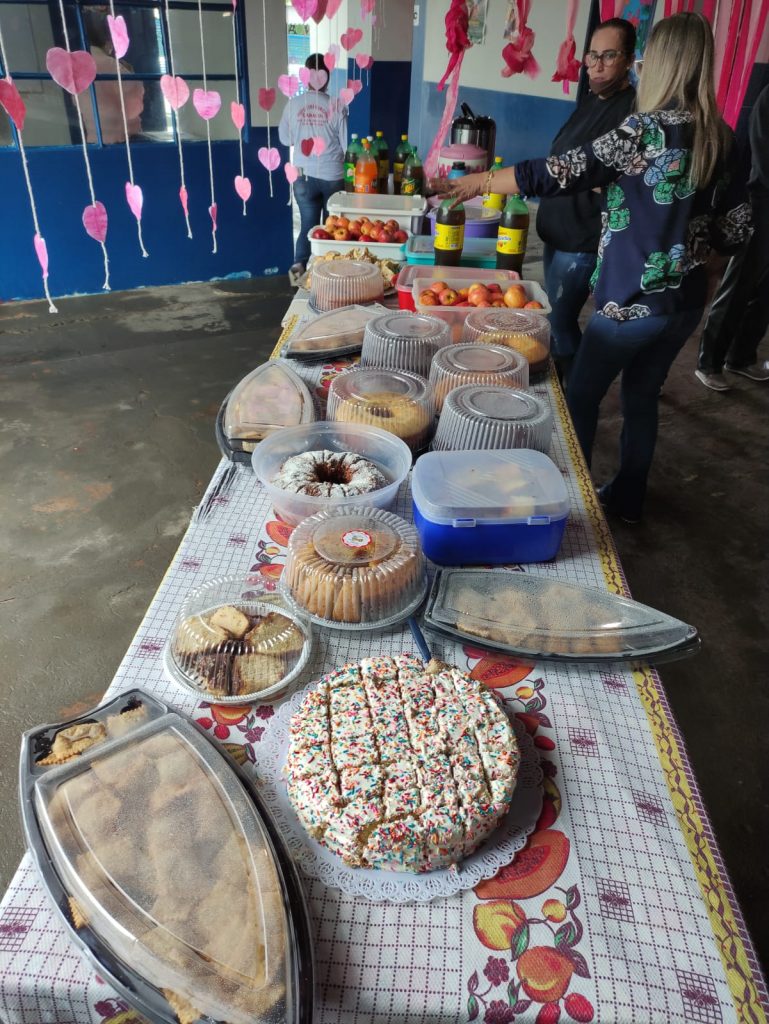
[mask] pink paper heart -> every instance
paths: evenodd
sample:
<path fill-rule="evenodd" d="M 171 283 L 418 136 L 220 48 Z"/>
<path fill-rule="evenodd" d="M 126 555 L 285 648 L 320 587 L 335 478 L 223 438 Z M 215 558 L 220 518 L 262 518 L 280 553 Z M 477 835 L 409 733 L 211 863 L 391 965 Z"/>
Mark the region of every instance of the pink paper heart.
<path fill-rule="evenodd" d="M 356 63 L 361 70 L 371 67 L 373 63 L 373 59 L 370 54 L 358 53 L 355 58 Z"/>
<path fill-rule="evenodd" d="M 321 136 L 314 136 L 311 141 L 312 143 L 312 154 L 316 156 L 320 156 L 326 151 L 326 142 Z"/>
<path fill-rule="evenodd" d="M 280 164 L 280 154 L 277 148 L 273 147 L 260 147 L 258 151 L 258 158 L 261 164 L 269 171 L 275 171 Z"/>
<path fill-rule="evenodd" d="M 324 61 L 329 72 L 333 71 L 336 65 L 336 57 L 330 50 L 324 54 Z"/>
<path fill-rule="evenodd" d="M 368 14 L 372 13 L 375 7 L 376 0 L 360 0 L 360 5 L 361 15 L 364 19 Z"/>
<path fill-rule="evenodd" d="M 182 207 L 185 214 L 185 217 L 188 216 L 188 192 L 185 186 L 181 186 L 179 190 L 179 196 Z"/>
<path fill-rule="evenodd" d="M 309 76 L 309 84 L 312 89 L 319 90 L 323 88 L 328 83 L 328 74 L 325 70 L 319 69 L 311 69 Z"/>
<path fill-rule="evenodd" d="M 243 104 L 232 101 L 230 105 L 231 114 L 231 118 L 234 125 L 239 132 L 243 129 L 245 122 L 245 108 Z"/>
<path fill-rule="evenodd" d="M 363 38 L 363 33 L 361 29 L 349 28 L 346 32 L 342 34 L 340 41 L 345 50 L 348 51 L 352 50 Z"/>
<path fill-rule="evenodd" d="M 206 91 L 198 88 L 193 91 L 193 105 L 201 118 L 208 121 L 215 117 L 218 113 L 221 107 L 221 96 L 217 91 L 213 90 Z"/>
<path fill-rule="evenodd" d="M 299 146 L 304 156 L 309 156 L 312 151 L 312 139 L 302 139 Z"/>
<path fill-rule="evenodd" d="M 302 21 L 306 21 L 314 15 L 318 5 L 318 0 L 291 0 L 292 4 Z"/>
<path fill-rule="evenodd" d="M 299 80 L 305 88 L 308 86 L 310 75 L 310 69 L 306 67 L 302 67 L 299 69 L 298 76 Z"/>
<path fill-rule="evenodd" d="M 313 13 L 311 18 L 319 25 L 326 13 L 327 0 L 318 0 L 316 9 Z"/>
<path fill-rule="evenodd" d="M 243 202 L 246 202 L 250 197 L 252 193 L 252 186 L 248 177 L 237 175 L 234 180 L 235 188 L 236 192 Z"/>
<path fill-rule="evenodd" d="M 284 172 L 289 184 L 293 184 L 297 179 L 299 175 L 299 170 L 292 163 L 286 163 L 284 166 Z"/>
<path fill-rule="evenodd" d="M 258 92 L 258 102 L 260 107 L 266 111 L 269 112 L 274 105 L 276 98 L 276 90 L 272 88 L 260 88 Z"/>
<path fill-rule="evenodd" d="M 347 85 L 349 89 L 351 89 L 354 95 L 358 95 L 361 91 L 363 87 L 363 82 L 359 79 L 348 79 Z"/>
<path fill-rule="evenodd" d="M 278 88 L 286 97 L 291 98 L 295 96 L 299 89 L 299 79 L 294 75 L 281 75 L 278 79 Z"/>
<path fill-rule="evenodd" d="M 161 90 L 166 100 L 174 111 L 178 111 L 187 101 L 189 97 L 189 87 L 182 77 L 173 77 L 169 75 L 162 75 L 160 81 Z"/>
<path fill-rule="evenodd" d="M 42 270 L 42 274 L 44 279 L 48 277 L 48 255 L 46 243 L 44 238 L 38 234 L 35 234 L 33 242 L 37 257 Z"/>
<path fill-rule="evenodd" d="M 344 88 L 340 89 L 339 96 L 343 103 L 349 106 L 353 100 L 355 96 L 354 91 L 350 88 Z"/>
<path fill-rule="evenodd" d="M 17 88 L 14 83 L 7 79 L 2 79 L 0 82 L 0 104 L 6 111 L 18 131 L 22 131 L 24 124 L 26 112 L 26 106 Z"/>
<path fill-rule="evenodd" d="M 108 14 L 107 19 L 115 55 L 119 59 L 124 57 L 129 47 L 129 38 L 125 18 L 121 15 L 114 17 Z"/>
<path fill-rule="evenodd" d="M 212 226 L 215 233 L 217 229 L 217 214 L 218 208 L 216 203 L 209 206 L 209 213 L 211 220 Z"/>
<path fill-rule="evenodd" d="M 126 199 L 130 209 L 137 221 L 141 219 L 143 203 L 143 194 L 140 186 L 126 182 L 125 189 Z"/>
<path fill-rule="evenodd" d="M 85 207 L 82 217 L 82 221 L 85 229 L 89 236 L 101 243 L 105 241 L 107 233 L 108 221 L 107 211 L 101 202 L 97 201 L 93 204 Z"/>
<path fill-rule="evenodd" d="M 327 0 L 326 9 L 326 15 L 329 19 L 333 17 L 338 11 L 341 5 L 342 0 Z"/>
<path fill-rule="evenodd" d="M 333 56 L 335 63 L 340 58 L 341 50 L 339 44 L 334 43 L 329 46 L 328 53 Z"/>
<path fill-rule="evenodd" d="M 61 87 L 73 95 L 77 95 L 87 89 L 94 81 L 97 71 L 96 64 L 91 54 L 85 51 L 70 51 L 57 47 L 53 47 L 46 52 L 46 66 L 53 80 Z"/>

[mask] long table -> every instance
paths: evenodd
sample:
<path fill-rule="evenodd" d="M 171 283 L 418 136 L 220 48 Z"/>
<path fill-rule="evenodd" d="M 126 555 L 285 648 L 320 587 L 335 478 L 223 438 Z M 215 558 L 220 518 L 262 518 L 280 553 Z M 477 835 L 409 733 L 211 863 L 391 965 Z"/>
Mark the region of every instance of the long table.
<path fill-rule="evenodd" d="M 316 879 L 306 878 L 318 977 L 317 1024 L 446 1024 L 477 1020 L 487 1023 L 570 1021 L 709 1024 L 767 1021 L 768 991 L 735 899 L 678 730 L 657 671 L 602 670 L 528 663 L 437 640 L 433 651 L 492 685 L 532 736 L 544 774 L 542 813 L 525 849 L 494 883 L 434 902 L 400 905 L 352 898 Z M 161 654 L 182 600 L 190 588 L 223 573 L 258 573 L 277 580 L 285 560 L 287 533 L 250 470 L 221 460 L 185 536 L 107 692 L 107 698 L 138 686 L 191 716 L 218 741 L 241 746 L 241 759 L 256 770 L 278 704 L 221 708 L 189 695 L 164 675 Z M 130 1024 L 141 1019 L 84 963 L 55 916 L 28 854 L 0 903 L 0 1018 L 7 1024 Z M 555 378 L 532 388 L 552 404 L 555 423 L 551 455 L 564 476 L 572 510 L 557 560 L 523 567 L 527 573 L 628 593 L 626 581 Z M 328 670 L 372 653 L 396 654 L 414 649 L 408 630 L 398 628 L 376 637 L 317 631 L 313 656 L 299 686 Z M 347 364 L 340 360 L 322 364 L 293 364 L 321 401 L 331 379 Z M 275 356 L 306 313 L 300 298 L 289 310 Z M 399 491 L 395 511 L 408 519 L 412 515 L 408 482 Z"/>

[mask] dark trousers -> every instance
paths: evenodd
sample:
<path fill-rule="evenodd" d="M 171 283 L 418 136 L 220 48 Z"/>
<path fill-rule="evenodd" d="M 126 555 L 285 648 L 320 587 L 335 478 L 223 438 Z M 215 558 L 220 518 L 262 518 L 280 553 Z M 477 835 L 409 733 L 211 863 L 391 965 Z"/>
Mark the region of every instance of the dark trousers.
<path fill-rule="evenodd" d="M 696 310 L 625 321 L 616 321 L 598 314 L 593 315 L 586 328 L 571 370 L 567 395 L 567 401 L 581 447 L 590 466 L 600 404 L 611 383 L 621 373 L 621 404 L 623 423 L 620 444 L 620 465 L 617 473 L 607 486 L 606 496 L 609 506 L 620 515 L 633 519 L 640 518 L 657 437 L 659 393 L 673 361 L 699 322 L 701 311 Z"/>
<path fill-rule="evenodd" d="M 742 368 L 756 363 L 758 347 L 769 324 L 769 197 L 753 203 L 754 233 L 747 245 L 731 258 L 712 304 L 702 335 L 698 358 L 698 369 L 708 373 L 720 373 L 725 363 L 734 368 Z"/>
<path fill-rule="evenodd" d="M 559 250 L 546 244 L 543 251 L 545 286 L 552 309 L 550 316 L 552 354 L 562 380 L 568 377 L 568 371 L 582 339 L 582 332 L 579 325 L 579 315 L 590 293 L 590 279 L 596 264 L 596 253 L 572 253 Z"/>
<path fill-rule="evenodd" d="M 307 235 L 310 230 L 322 223 L 322 213 L 330 195 L 344 189 L 344 182 L 342 178 L 332 181 L 301 175 L 294 184 L 293 190 L 300 214 L 300 229 L 295 249 L 295 262 L 306 266 L 312 250 Z"/>

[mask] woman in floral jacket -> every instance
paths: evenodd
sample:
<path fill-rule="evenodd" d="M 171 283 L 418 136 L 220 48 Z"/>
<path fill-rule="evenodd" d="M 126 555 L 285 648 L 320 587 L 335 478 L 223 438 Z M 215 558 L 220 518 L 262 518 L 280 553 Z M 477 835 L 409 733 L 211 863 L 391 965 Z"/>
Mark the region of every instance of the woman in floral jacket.
<path fill-rule="evenodd" d="M 605 202 L 597 266 L 592 280 L 596 311 L 588 324 L 570 376 L 567 400 L 583 452 L 590 463 L 600 404 L 612 381 L 622 372 L 621 395 L 623 418 L 619 472 L 598 491 L 605 506 L 630 523 L 640 519 L 657 433 L 657 398 L 673 361 L 699 322 L 707 297 L 706 265 L 713 253 L 729 254 L 750 236 L 750 210 L 743 181 L 739 179 L 733 136 L 718 114 L 713 87 L 713 37 L 708 21 L 699 14 L 684 13 L 661 20 L 650 35 L 637 96 L 637 111 L 614 130 L 587 145 L 547 159 L 524 161 L 494 174 L 494 192 L 552 196 L 601 187 Z M 473 174 L 452 182 L 458 202 L 489 190 L 485 174 Z"/>

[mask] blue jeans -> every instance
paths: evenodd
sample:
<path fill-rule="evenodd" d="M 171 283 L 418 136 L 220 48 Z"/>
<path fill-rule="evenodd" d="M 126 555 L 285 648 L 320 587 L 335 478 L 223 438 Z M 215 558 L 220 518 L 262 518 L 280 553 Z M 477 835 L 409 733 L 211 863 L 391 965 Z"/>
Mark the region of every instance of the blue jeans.
<path fill-rule="evenodd" d="M 572 367 L 567 396 L 567 402 L 585 458 L 590 466 L 600 404 L 611 383 L 621 373 L 621 406 L 623 421 L 620 445 L 620 468 L 604 492 L 609 507 L 620 515 L 632 519 L 640 518 L 657 436 L 659 393 L 675 358 L 699 322 L 701 310 L 691 310 L 673 314 L 652 316 L 630 321 L 616 321 L 595 313 L 586 327 L 579 350 Z"/>
<path fill-rule="evenodd" d="M 558 250 L 546 244 L 543 251 L 545 286 L 552 309 L 550 316 L 552 354 L 561 371 L 567 371 L 580 345 L 582 334 L 579 325 L 579 315 L 590 293 L 590 279 L 596 264 L 596 253 L 571 253 Z"/>
<path fill-rule="evenodd" d="M 335 180 L 327 180 L 301 175 L 294 184 L 293 190 L 300 214 L 300 229 L 295 249 L 295 262 L 306 266 L 312 250 L 307 235 L 312 228 L 321 224 L 321 216 L 328 199 L 333 193 L 344 190 L 344 182 L 342 178 Z"/>

